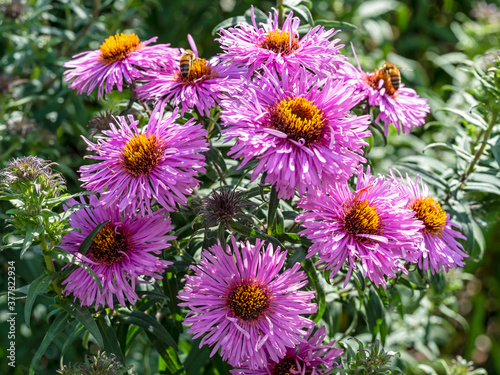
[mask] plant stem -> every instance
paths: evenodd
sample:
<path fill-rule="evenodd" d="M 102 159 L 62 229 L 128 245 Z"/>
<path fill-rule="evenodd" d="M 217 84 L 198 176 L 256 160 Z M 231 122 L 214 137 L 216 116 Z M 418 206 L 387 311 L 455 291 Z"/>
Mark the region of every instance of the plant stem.
<path fill-rule="evenodd" d="M 52 257 L 45 255 L 44 255 L 44 259 L 48 270 L 50 274 L 52 274 L 56 272 L 56 270 L 54 264 L 52 260 Z M 49 248 L 46 241 L 45 236 L 42 236 L 41 239 L 40 246 L 42 250 L 43 254 L 44 253 L 49 250 Z M 63 297 L 62 291 L 60 289 L 57 283 L 58 278 L 56 278 L 52 283 L 54 290 L 57 294 L 59 297 Z"/>
<path fill-rule="evenodd" d="M 461 176 L 459 180 L 460 184 L 456 191 L 461 190 L 464 186 L 466 181 L 470 175 L 473 171 L 484 151 L 488 143 L 487 142 L 491 135 L 493 129 L 497 121 L 498 115 L 497 113 L 492 113 L 492 117 L 488 126 L 482 137 L 481 144 L 479 148 L 475 154 L 473 159 L 468 167 Z M 445 197 L 444 201 L 448 201 L 451 198 L 452 194 L 450 191 L 446 197 Z"/>
<path fill-rule="evenodd" d="M 277 0 L 278 16 L 278 24 L 280 28 L 283 26 L 284 20 L 284 13 L 283 0 Z"/>

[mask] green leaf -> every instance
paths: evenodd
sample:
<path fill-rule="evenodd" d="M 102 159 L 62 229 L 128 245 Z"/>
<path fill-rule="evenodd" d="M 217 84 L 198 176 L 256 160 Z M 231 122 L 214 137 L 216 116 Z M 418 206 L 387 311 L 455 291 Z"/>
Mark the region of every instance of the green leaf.
<path fill-rule="evenodd" d="M 26 233 L 23 242 L 20 254 L 20 259 L 23 259 L 23 257 L 25 253 L 29 248 L 33 242 L 34 240 L 34 228 L 32 224 L 29 224 L 26 229 Z"/>
<path fill-rule="evenodd" d="M 494 157 L 496 161 L 500 168 L 500 135 L 496 140 L 495 144 L 492 147 L 491 145 L 491 150 Z"/>
<path fill-rule="evenodd" d="M 72 254 L 66 250 L 61 248 L 56 247 L 51 250 L 45 251 L 44 254 L 53 258 L 67 263 L 71 263 L 73 265 L 81 268 L 85 270 L 96 282 L 101 293 L 103 292 L 103 288 L 100 280 L 92 269 L 86 264 L 81 261 Z M 71 266 L 68 271 L 66 269 L 65 273 L 71 272 Z"/>
<path fill-rule="evenodd" d="M 98 224 L 92 231 L 85 239 L 79 247 L 78 252 L 84 255 L 85 255 L 87 251 L 90 247 L 91 246 L 94 239 L 97 234 L 106 224 L 110 222 L 110 220 L 108 220 Z"/>
<path fill-rule="evenodd" d="M 64 329 L 68 323 L 68 316 L 66 312 L 60 312 L 50 326 L 43 339 L 41 343 L 33 357 L 30 366 L 30 375 L 34 375 L 35 367 L 55 337 L 59 335 Z"/>
<path fill-rule="evenodd" d="M 43 273 L 29 285 L 28 291 L 26 299 L 26 304 L 24 308 L 24 316 L 26 325 L 30 328 L 30 323 L 31 311 L 36 298 L 36 297 L 48 287 L 57 274 L 56 273 L 50 274 Z"/>
<path fill-rule="evenodd" d="M 274 237 L 261 232 L 255 229 L 252 229 L 239 223 L 235 221 L 228 222 L 230 229 L 231 229 L 247 237 L 255 237 L 269 242 L 273 244 L 273 245 L 282 249 L 285 249 L 284 245 L 280 241 Z"/>
<path fill-rule="evenodd" d="M 103 338 L 96 323 L 94 318 L 87 307 L 80 307 L 69 301 L 64 299 L 59 299 L 58 303 L 62 308 L 72 316 L 78 320 L 90 333 L 96 340 L 100 348 L 104 350 L 104 343 Z"/>
<path fill-rule="evenodd" d="M 306 272 L 310 281 L 311 281 L 314 290 L 316 291 L 315 298 L 317 302 L 318 309 L 316 313 L 312 314 L 310 318 L 316 323 L 321 319 L 325 312 L 326 306 L 326 298 L 325 293 L 321 285 L 315 268 L 311 259 L 304 260 L 304 269 Z"/>
<path fill-rule="evenodd" d="M 398 165 L 402 168 L 414 173 L 420 175 L 423 180 L 432 185 L 438 188 L 442 191 L 447 191 L 447 182 L 441 177 L 435 173 L 428 170 L 422 168 L 416 165 L 407 163 L 399 163 Z"/>
<path fill-rule="evenodd" d="M 314 20 L 310 11 L 308 7 L 302 4 L 296 6 L 290 5 L 289 5 L 285 2 L 283 6 L 290 9 L 297 15 L 297 14 L 301 17 L 312 27 L 315 25 Z"/>
<path fill-rule="evenodd" d="M 160 355 L 160 359 L 164 361 L 164 365 L 168 371 L 166 373 L 174 375 L 179 375 L 186 374 L 186 371 L 180 360 L 176 351 L 170 346 L 165 345 L 165 343 L 157 338 L 154 334 L 146 331 L 147 336 Z"/>
<path fill-rule="evenodd" d="M 118 320 L 128 324 L 133 324 L 138 326 L 142 328 L 146 331 L 151 333 L 163 341 L 163 342 L 177 350 L 177 344 L 168 332 L 156 319 L 149 315 L 148 315 L 141 311 L 135 310 L 130 311 L 122 308 L 123 309 L 118 309 L 119 314 L 117 316 Z"/>
<path fill-rule="evenodd" d="M 124 355 L 121 348 L 115 331 L 107 314 L 104 312 L 99 315 L 96 321 L 100 332 L 103 339 L 104 344 L 103 348 L 106 352 L 115 354 L 117 358 L 121 363 L 125 363 Z"/>
<path fill-rule="evenodd" d="M 93 192 L 89 191 L 85 191 L 70 195 L 68 194 L 62 195 L 56 198 L 53 198 L 46 201 L 47 206 L 52 206 L 52 207 L 60 203 L 67 201 L 67 200 L 81 196 L 89 195 L 94 194 Z"/>
<path fill-rule="evenodd" d="M 331 20 L 323 19 L 318 19 L 320 20 L 315 20 L 315 25 L 320 25 L 326 28 L 327 29 L 332 28 L 344 30 L 352 30 L 357 29 L 357 26 L 348 22 Z"/>
<path fill-rule="evenodd" d="M 268 217 L 267 228 L 268 226 L 268 235 L 270 235 L 274 234 L 274 226 L 276 211 L 279 205 L 279 199 L 277 195 L 277 190 L 275 186 L 272 186 L 269 200 Z"/>
<path fill-rule="evenodd" d="M 444 111 L 446 111 L 454 113 L 458 115 L 464 119 L 468 122 L 479 127 L 484 130 L 486 130 L 487 126 L 487 124 L 484 119 L 480 116 L 476 114 L 468 112 L 454 108 L 448 107 L 446 107 L 439 110 Z"/>
<path fill-rule="evenodd" d="M 251 13 L 251 9 L 247 9 L 244 16 L 237 16 L 229 18 L 223 21 L 216 25 L 212 31 L 212 35 L 215 35 L 220 29 L 224 29 L 238 24 L 252 24 Z M 257 24 L 260 22 L 266 22 L 268 17 L 265 13 L 258 8 L 254 7 L 255 20 Z"/>
<path fill-rule="evenodd" d="M 488 183 L 475 182 L 471 182 L 469 181 L 464 185 L 463 189 L 469 191 L 476 191 L 486 193 L 490 193 L 500 195 L 500 189 Z"/>

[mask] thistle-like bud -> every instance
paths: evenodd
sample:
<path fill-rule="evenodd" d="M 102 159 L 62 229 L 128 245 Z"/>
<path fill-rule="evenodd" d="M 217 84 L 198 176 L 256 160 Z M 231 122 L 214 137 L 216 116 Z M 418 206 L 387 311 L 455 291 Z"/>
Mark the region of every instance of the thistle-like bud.
<path fill-rule="evenodd" d="M 358 375 L 394 374 L 398 373 L 402 374 L 401 370 L 395 366 L 391 366 L 392 358 L 396 353 L 392 352 L 386 352 L 377 339 L 375 342 L 365 349 L 361 347 L 357 352 L 355 360 L 350 364 L 349 368 L 354 371 L 351 373 Z"/>
<path fill-rule="evenodd" d="M 252 205 L 241 192 L 226 188 L 221 188 L 219 191 L 215 190 L 203 200 L 201 208 L 199 212 L 203 219 L 204 224 L 208 227 L 214 226 L 221 222 L 226 223 L 232 220 L 235 220 L 241 222 L 247 222 L 251 220 L 249 215 L 243 209 Z"/>
<path fill-rule="evenodd" d="M 110 129 L 110 124 L 115 122 L 115 117 L 118 114 L 110 110 L 105 111 L 101 112 L 96 115 L 89 120 L 88 125 L 90 129 L 92 136 L 105 130 Z"/>
<path fill-rule="evenodd" d="M 57 371 L 59 374 L 66 375 L 112 375 L 131 374 L 127 371 L 133 366 L 126 367 L 120 362 L 118 362 L 116 357 L 114 354 L 108 355 L 104 352 L 101 352 L 94 356 L 85 355 L 85 363 L 71 363 L 62 367 L 61 369 Z"/>
<path fill-rule="evenodd" d="M 59 196 L 60 192 L 65 189 L 65 181 L 61 174 L 53 171 L 51 166 L 56 164 L 34 156 L 28 156 L 11 160 L 7 165 L 0 173 L 0 193 L 17 196 L 21 201 L 23 196 L 30 196 L 33 192 L 39 196 L 43 195 L 46 198 L 54 198 Z"/>

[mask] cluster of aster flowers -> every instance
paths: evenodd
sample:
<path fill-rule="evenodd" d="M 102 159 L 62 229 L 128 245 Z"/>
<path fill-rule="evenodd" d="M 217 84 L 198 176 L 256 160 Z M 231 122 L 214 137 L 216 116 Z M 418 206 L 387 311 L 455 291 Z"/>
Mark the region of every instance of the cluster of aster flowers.
<path fill-rule="evenodd" d="M 412 90 L 404 87 L 385 67 L 368 74 L 346 62 L 335 31 L 316 26 L 300 38 L 299 19 L 290 12 L 281 26 L 275 9 L 264 24 L 257 24 L 252 8 L 252 24 L 242 24 L 220 32 L 221 55 L 208 59 L 200 57 L 194 40 L 188 35 L 191 50 L 176 49 L 164 44 L 152 45 L 156 38 L 143 42 L 134 34 L 118 34 L 105 40 L 99 50 L 84 52 L 65 64 L 66 78 L 77 92 L 89 95 L 97 88 L 99 98 L 128 84 L 133 99 L 138 98 L 149 112 L 150 102 L 154 107 L 145 126 L 135 116 L 103 116 L 110 126 L 92 141 L 84 138 L 96 163 L 80 167 L 82 186 L 93 193 L 86 208 L 71 214 L 71 225 L 76 228 L 64 238 L 61 246 L 95 271 L 103 286 L 102 292 L 83 269 L 74 272 L 63 282 L 64 292 L 88 306 L 114 307 L 114 297 L 121 305 L 137 301 L 136 284 L 159 278 L 170 263 L 157 257 L 174 237 L 166 234 L 173 229 L 168 214 L 187 202 L 187 198 L 199 184 L 197 175 L 206 171 L 204 152 L 208 150 L 207 132 L 199 121 L 218 105 L 221 109 L 222 134 L 231 147 L 228 155 L 240 162 L 239 168 L 256 161 L 251 180 L 263 177 L 276 190 L 278 198 L 291 199 L 299 195 L 297 206 L 305 210 L 295 220 L 304 226 L 300 234 L 313 241 L 308 256 L 320 258 L 316 264 L 331 271 L 330 278 L 347 265 L 346 285 L 353 270 L 360 265 L 363 273 L 377 286 L 386 286 L 386 278 L 407 272 L 406 262 L 434 272 L 462 265 L 466 255 L 457 239 L 464 239 L 421 181 L 363 173 L 364 149 L 370 136 L 370 115 L 355 115 L 352 110 L 364 101 L 378 109 L 377 121 L 383 121 L 386 135 L 391 124 L 401 133 L 423 124 L 430 106 Z M 259 240 L 238 244 L 233 236 L 228 245 L 218 244 L 202 251 L 199 263 L 193 266 L 178 297 L 189 311 L 184 322 L 201 345 L 208 345 L 234 368 L 232 374 L 325 374 L 332 370 L 343 350 L 323 342 L 327 332 L 306 316 L 315 312 L 314 292 L 302 290 L 308 280 L 299 263 L 283 270 L 288 252 Z M 227 200 L 230 194 L 214 194 L 205 202 L 209 225 L 241 213 L 230 204 L 222 210 L 213 209 L 210 202 Z M 78 252 L 82 243 L 100 225 L 86 254 Z M 197 115 L 181 125 L 176 120 L 191 110 Z M 356 188 L 352 191 L 348 181 L 357 174 Z"/>
<path fill-rule="evenodd" d="M 430 269 L 432 273 L 464 265 L 463 260 L 467 255 L 458 239 L 466 239 L 463 235 L 451 227 L 459 227 L 452 223 L 449 216 L 435 199 L 429 195 L 428 188 L 418 177 L 415 182 L 408 177 L 404 180 L 392 174 L 388 177 L 371 175 L 369 169 L 364 173 L 360 167 L 354 192 L 347 183 L 337 184 L 322 192 L 304 197 L 298 202 L 298 206 L 306 210 L 296 217 L 296 222 L 302 222 L 304 229 L 299 234 L 305 235 L 312 240 L 313 244 L 309 249 L 309 257 L 319 255 L 317 264 L 328 270 L 332 270 L 330 277 L 334 276 L 347 261 L 348 269 L 344 286 L 348 282 L 352 272 L 359 261 L 364 276 L 368 277 L 376 285 L 386 287 L 385 277 L 395 277 L 398 269 L 407 274 L 406 263 L 417 263 L 422 270 Z"/>

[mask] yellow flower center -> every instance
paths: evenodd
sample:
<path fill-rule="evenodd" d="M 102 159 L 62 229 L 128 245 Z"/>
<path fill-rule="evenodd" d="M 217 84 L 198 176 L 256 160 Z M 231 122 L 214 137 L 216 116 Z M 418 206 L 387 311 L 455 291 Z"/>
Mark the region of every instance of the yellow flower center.
<path fill-rule="evenodd" d="M 100 61 L 107 64 L 122 60 L 122 59 L 126 58 L 129 53 L 140 49 L 142 45 L 137 35 L 133 34 L 125 34 L 116 34 L 115 36 L 111 36 L 106 39 L 100 47 L 101 56 L 99 58 Z"/>
<path fill-rule="evenodd" d="M 296 141 L 304 140 L 305 145 L 316 142 L 320 137 L 324 127 L 327 122 L 322 111 L 310 101 L 301 97 L 283 99 L 268 109 L 268 124 L 269 126 L 286 134 L 290 138 Z"/>
<path fill-rule="evenodd" d="M 423 222 L 425 226 L 424 231 L 432 235 L 440 237 L 443 233 L 446 222 L 446 212 L 442 209 L 440 205 L 434 198 L 430 197 L 422 197 L 410 203 L 407 208 L 416 212 L 415 217 Z"/>
<path fill-rule="evenodd" d="M 120 163 L 129 173 L 135 177 L 137 177 L 143 174 L 149 174 L 159 162 L 163 154 L 164 149 L 161 141 L 157 139 L 157 137 L 151 134 L 137 134 L 132 138 L 131 138 L 123 148 L 121 152 Z"/>
<path fill-rule="evenodd" d="M 282 359 L 279 362 L 274 365 L 274 367 L 271 372 L 272 375 L 294 375 L 296 374 L 298 369 L 297 366 L 295 357 L 286 357 Z M 294 370 L 294 373 L 291 372 L 291 370 Z"/>
<path fill-rule="evenodd" d="M 258 47 L 270 50 L 278 54 L 285 55 L 289 55 L 300 47 L 299 46 L 298 39 L 293 35 L 290 42 L 290 35 L 286 32 L 278 29 L 269 32 L 263 41 L 258 42 Z"/>
<path fill-rule="evenodd" d="M 344 229 L 352 235 L 354 236 L 361 234 L 377 235 L 380 231 L 380 220 L 376 208 L 372 205 L 369 204 L 368 200 L 360 200 L 356 198 L 345 206 Z M 369 239 L 363 239 L 363 237 L 356 238 L 361 241 L 368 241 Z"/>
<path fill-rule="evenodd" d="M 257 319 L 263 314 L 270 304 L 270 295 L 268 287 L 264 284 L 258 283 L 256 280 L 242 279 L 231 289 L 227 298 L 227 304 L 229 308 L 236 317 L 248 321 Z"/>
<path fill-rule="evenodd" d="M 204 59 L 200 58 L 196 58 L 191 64 L 189 71 L 186 77 L 183 77 L 181 73 L 177 72 L 176 78 L 177 82 L 182 82 L 190 84 L 199 83 L 203 81 L 208 79 L 212 79 L 217 77 L 217 71 L 211 67 L 209 63 Z"/>
<path fill-rule="evenodd" d="M 108 266 L 118 262 L 125 256 L 128 250 L 128 244 L 127 235 L 119 232 L 115 225 L 110 222 L 100 229 L 100 230 L 94 238 L 92 243 L 88 251 L 88 256 L 93 260 L 102 264 L 108 265 Z"/>

